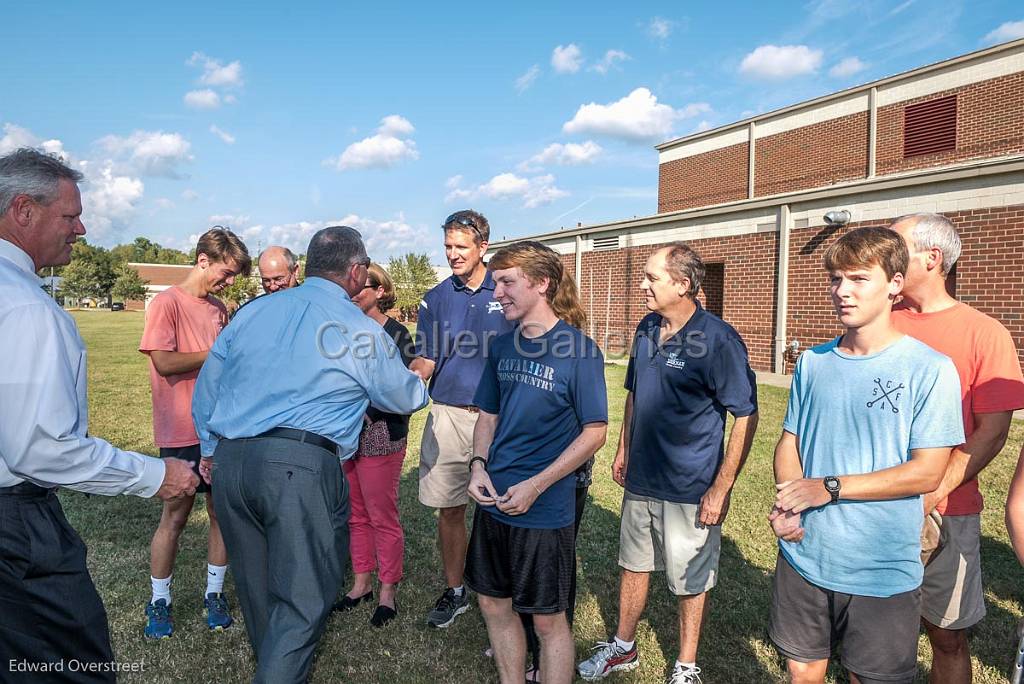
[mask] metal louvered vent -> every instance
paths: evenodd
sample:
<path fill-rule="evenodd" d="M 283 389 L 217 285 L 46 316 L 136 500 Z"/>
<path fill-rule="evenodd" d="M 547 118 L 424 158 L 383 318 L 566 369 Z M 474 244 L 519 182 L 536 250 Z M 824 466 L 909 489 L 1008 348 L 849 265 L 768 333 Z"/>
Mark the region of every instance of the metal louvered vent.
<path fill-rule="evenodd" d="M 906 106 L 904 110 L 904 158 L 956 149 L 957 96 L 953 95 L 928 101 Z"/>
<path fill-rule="evenodd" d="M 596 238 L 593 239 L 593 251 L 609 251 L 618 249 L 620 245 L 620 236 L 615 235 Z"/>

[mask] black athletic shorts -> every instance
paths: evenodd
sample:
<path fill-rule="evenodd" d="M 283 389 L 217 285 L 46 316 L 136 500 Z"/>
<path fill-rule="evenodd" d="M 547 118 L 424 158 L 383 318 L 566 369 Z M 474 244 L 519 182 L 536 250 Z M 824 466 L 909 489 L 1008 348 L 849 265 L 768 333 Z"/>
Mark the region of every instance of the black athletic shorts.
<path fill-rule="evenodd" d="M 772 590 L 769 637 L 784 657 L 800 662 L 811 662 L 829 658 L 838 645 L 843 667 L 857 675 L 864 684 L 875 682 L 914 682 L 917 671 L 918 636 L 920 627 L 920 589 L 883 598 L 848 594 L 822 588 L 809 582 L 780 554 L 777 561 Z"/>
<path fill-rule="evenodd" d="M 572 578 L 575 572 L 575 536 L 573 523 L 559 529 L 540 529 L 516 527 L 501 522 L 478 506 L 474 515 L 465 568 L 465 583 L 478 594 L 498 598 L 511 598 L 513 609 L 519 613 L 538 614 L 554 614 L 566 611 L 569 607 Z"/>
<path fill-rule="evenodd" d="M 200 481 L 196 491 L 198 493 L 208 493 L 210 490 L 210 486 L 206 484 L 199 472 L 199 463 L 201 459 L 201 454 L 200 445 L 195 445 L 180 447 L 161 447 L 159 451 L 160 458 L 166 458 L 171 457 L 180 459 L 190 463 L 193 471 L 199 477 Z"/>

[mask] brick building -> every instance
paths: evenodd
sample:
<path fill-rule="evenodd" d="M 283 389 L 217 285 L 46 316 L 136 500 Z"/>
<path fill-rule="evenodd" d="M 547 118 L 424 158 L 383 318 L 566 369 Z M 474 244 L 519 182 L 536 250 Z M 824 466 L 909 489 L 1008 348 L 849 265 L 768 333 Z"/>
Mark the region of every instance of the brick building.
<path fill-rule="evenodd" d="M 591 320 L 590 335 L 612 350 L 629 342 L 635 325 L 646 312 L 638 287 L 646 257 L 661 244 L 683 239 L 700 253 L 709 268 L 701 299 L 739 331 L 749 347 L 752 365 L 758 370 L 790 372 L 784 351 L 796 340 L 801 350 L 830 339 L 840 330 L 829 302 L 821 260 L 824 249 L 846 230 L 863 225 L 885 225 L 897 216 L 918 211 L 937 211 L 949 217 L 959 229 L 965 249 L 948 284 L 958 298 L 999 319 L 1009 329 L 1024 357 L 1024 40 L 1016 40 L 658 145 L 659 161 L 658 214 L 641 218 L 586 226 L 533 236 L 557 250 L 577 280 Z M 845 226 L 825 222 L 824 214 L 846 210 L 851 218 Z"/>

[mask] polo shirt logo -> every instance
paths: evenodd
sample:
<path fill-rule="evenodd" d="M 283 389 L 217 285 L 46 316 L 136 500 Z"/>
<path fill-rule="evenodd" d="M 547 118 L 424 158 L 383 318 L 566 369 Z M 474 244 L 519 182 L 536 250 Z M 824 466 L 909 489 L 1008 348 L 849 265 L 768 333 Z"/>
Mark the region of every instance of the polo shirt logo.
<path fill-rule="evenodd" d="M 500 312 L 502 311 L 502 305 L 496 301 L 492 301 L 488 303 L 487 309 L 487 313 Z"/>
<path fill-rule="evenodd" d="M 683 369 L 685 365 L 685 360 L 680 360 L 678 357 L 679 353 L 680 352 L 676 351 L 671 352 L 666 361 L 666 366 L 676 369 Z"/>

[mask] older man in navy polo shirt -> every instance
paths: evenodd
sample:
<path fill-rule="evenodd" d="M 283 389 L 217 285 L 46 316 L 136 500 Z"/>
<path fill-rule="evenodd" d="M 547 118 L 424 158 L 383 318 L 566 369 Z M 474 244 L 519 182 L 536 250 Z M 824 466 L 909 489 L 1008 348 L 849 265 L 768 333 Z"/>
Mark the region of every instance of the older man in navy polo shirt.
<path fill-rule="evenodd" d="M 420 304 L 416 338 L 418 359 L 411 368 L 425 377 L 431 377 L 429 389 L 433 404 L 423 432 L 419 476 L 419 499 L 424 505 L 439 509 L 438 526 L 441 557 L 447 586 L 427 617 L 428 625 L 441 628 L 450 626 L 469 606 L 463 580 L 467 543 L 465 520 L 473 433 L 478 415 L 473 399 L 486 364 L 487 349 L 494 338 L 513 329 L 514 324 L 506 320 L 494 294 L 495 284 L 483 261 L 489 242 L 489 225 L 485 217 L 471 209 L 452 213 L 442 224 L 446 257 L 454 274 L 428 292 Z"/>
<path fill-rule="evenodd" d="M 650 571 L 664 570 L 670 591 L 679 597 L 679 656 L 668 679 L 670 684 L 697 684 L 700 680 L 696 657 L 707 592 L 716 584 L 722 523 L 728 511 L 731 491 L 751 447 L 757 423 L 756 385 L 743 341 L 731 326 L 703 309 L 696 298 L 706 270 L 698 255 L 684 243 L 673 243 L 656 251 L 647 261 L 642 285 L 649 314 L 638 324 L 625 384 L 628 391 L 619 445 L 613 464 L 613 478 L 625 488 L 620 534 L 619 564 L 622 568 L 619 621 L 615 637 L 599 644 L 593 656 L 578 665 L 579 674 L 588 681 L 602 678 L 616 670 L 631 670 L 640 664 L 634 640 L 637 625 L 646 602 Z M 723 448 L 726 411 L 736 418 L 727 446 Z"/>

